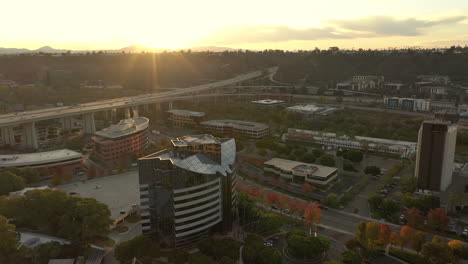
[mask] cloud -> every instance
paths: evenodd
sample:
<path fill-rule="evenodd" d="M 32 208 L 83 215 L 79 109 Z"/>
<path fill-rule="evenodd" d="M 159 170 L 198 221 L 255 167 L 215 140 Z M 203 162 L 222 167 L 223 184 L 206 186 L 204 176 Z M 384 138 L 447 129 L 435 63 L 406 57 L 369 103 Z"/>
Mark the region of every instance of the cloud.
<path fill-rule="evenodd" d="M 245 25 L 228 27 L 215 32 L 208 36 L 208 40 L 213 43 L 224 44 L 254 43 L 265 42 L 280 42 L 296 40 L 302 41 L 328 39 L 340 39 L 369 38 L 389 36 L 418 36 L 424 34 L 424 30 L 434 26 L 454 24 L 461 22 L 468 18 L 468 16 L 461 15 L 435 19 L 422 19 L 416 18 L 398 19 L 387 16 L 372 16 L 355 19 L 329 20 L 323 22 L 328 26 L 322 27 L 313 27 L 302 29 L 294 28 L 282 25 Z"/>
<path fill-rule="evenodd" d="M 242 43 L 265 42 L 276 42 L 294 40 L 306 40 L 329 39 L 347 39 L 366 36 L 368 34 L 362 33 L 345 33 L 340 31 L 333 27 L 298 29 L 286 26 L 278 25 L 243 25 L 245 26 L 240 26 L 225 28 L 211 35 L 210 39 L 225 44 Z"/>
<path fill-rule="evenodd" d="M 419 19 L 415 18 L 399 19 L 387 16 L 372 16 L 356 19 L 334 20 L 326 21 L 330 24 L 336 27 L 346 30 L 350 30 L 360 32 L 364 32 L 378 36 L 418 36 L 424 34 L 423 30 L 432 27 L 440 25 L 456 24 L 466 19 L 468 16 L 453 16 L 440 19 L 430 20 Z"/>

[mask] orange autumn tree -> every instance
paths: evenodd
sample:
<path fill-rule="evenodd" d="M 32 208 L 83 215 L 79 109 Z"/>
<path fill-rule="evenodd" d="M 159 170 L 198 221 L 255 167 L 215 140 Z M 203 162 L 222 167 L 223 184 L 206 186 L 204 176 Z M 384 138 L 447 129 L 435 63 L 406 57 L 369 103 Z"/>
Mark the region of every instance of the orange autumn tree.
<path fill-rule="evenodd" d="M 448 245 L 456 254 L 461 252 L 464 249 L 463 242 L 459 240 L 452 240 L 448 242 Z"/>
<path fill-rule="evenodd" d="M 390 227 L 386 224 L 381 224 L 380 227 L 380 231 L 378 243 L 379 244 L 383 246 L 385 246 L 390 243 L 391 233 L 391 231 Z"/>
<path fill-rule="evenodd" d="M 306 224 L 309 228 L 309 235 L 312 235 L 312 228 L 314 228 L 314 232 L 316 232 L 316 225 L 320 223 L 321 218 L 322 214 L 318 202 L 313 202 L 312 204 L 308 204 L 310 205 L 305 209 L 304 214 L 304 220 Z"/>
<path fill-rule="evenodd" d="M 400 245 L 402 250 L 403 250 L 403 246 L 404 248 L 408 243 L 412 241 L 413 236 L 415 232 L 415 230 L 409 226 L 405 225 L 406 226 L 401 227 L 400 232 Z"/>
<path fill-rule="evenodd" d="M 422 222 L 422 220 L 421 211 L 415 208 L 411 208 L 405 212 L 408 221 L 408 225 L 411 227 L 415 228 L 419 226 Z"/>
<path fill-rule="evenodd" d="M 398 233 L 394 232 L 393 231 L 390 235 L 390 244 L 393 245 L 399 245 L 400 243 L 400 237 Z"/>

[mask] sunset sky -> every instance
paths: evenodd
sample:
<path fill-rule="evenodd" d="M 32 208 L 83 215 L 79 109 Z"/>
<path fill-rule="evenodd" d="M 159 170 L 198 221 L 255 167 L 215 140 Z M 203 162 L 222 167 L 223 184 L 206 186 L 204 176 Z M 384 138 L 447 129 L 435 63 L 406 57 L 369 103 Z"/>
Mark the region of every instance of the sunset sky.
<path fill-rule="evenodd" d="M 3 0 L 1 4 L 0 29 L 0 47 L 35 49 L 46 45 L 63 49 L 116 49 L 135 44 L 156 48 L 184 48 L 196 46 L 219 46 L 248 49 L 284 49 L 291 50 L 321 48 L 336 46 L 343 48 L 358 48 L 419 47 L 442 47 L 454 45 L 468 45 L 468 0 L 353 0 L 328 0 L 324 1 L 310 0 L 238 0 L 234 1 L 212 0 L 130 0 Z"/>

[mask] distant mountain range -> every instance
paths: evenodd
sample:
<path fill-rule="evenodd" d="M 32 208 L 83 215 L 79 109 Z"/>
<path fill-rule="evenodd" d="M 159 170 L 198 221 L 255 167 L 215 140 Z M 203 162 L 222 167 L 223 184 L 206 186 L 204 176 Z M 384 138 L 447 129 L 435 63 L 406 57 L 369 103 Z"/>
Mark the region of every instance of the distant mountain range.
<path fill-rule="evenodd" d="M 233 51 L 237 50 L 232 48 L 227 47 L 207 46 L 194 47 L 185 49 L 171 49 L 153 48 L 149 48 L 144 46 L 138 45 L 132 45 L 124 48 L 113 50 L 76 50 L 56 49 L 49 46 L 45 46 L 38 49 L 31 50 L 29 49 L 7 48 L 0 48 L 0 54 L 13 54 L 36 53 L 41 53 L 39 52 L 48 53 L 64 53 L 69 51 L 72 53 L 83 53 L 95 51 L 100 51 L 120 53 L 121 52 L 131 53 L 150 52 L 155 52 L 155 53 L 167 51 L 168 52 L 172 51 L 185 50 L 189 49 L 193 52 L 204 52 L 209 51 L 214 52 Z"/>

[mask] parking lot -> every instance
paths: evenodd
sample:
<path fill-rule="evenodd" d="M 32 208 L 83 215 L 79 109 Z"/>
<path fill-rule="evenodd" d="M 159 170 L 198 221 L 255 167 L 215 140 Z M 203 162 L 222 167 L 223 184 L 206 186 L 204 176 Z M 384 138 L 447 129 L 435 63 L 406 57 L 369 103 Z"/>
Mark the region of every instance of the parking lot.
<path fill-rule="evenodd" d="M 81 197 L 94 198 L 98 201 L 108 205 L 111 212 L 111 217 L 114 219 L 120 215 L 120 212 L 125 210 L 133 204 L 140 204 L 139 193 L 138 171 L 135 170 L 121 174 L 97 178 L 90 180 L 65 185 L 57 186 L 57 188 L 63 190 L 69 194 L 77 195 Z"/>

